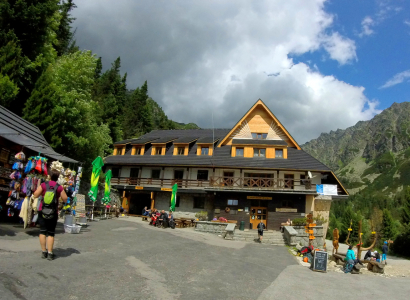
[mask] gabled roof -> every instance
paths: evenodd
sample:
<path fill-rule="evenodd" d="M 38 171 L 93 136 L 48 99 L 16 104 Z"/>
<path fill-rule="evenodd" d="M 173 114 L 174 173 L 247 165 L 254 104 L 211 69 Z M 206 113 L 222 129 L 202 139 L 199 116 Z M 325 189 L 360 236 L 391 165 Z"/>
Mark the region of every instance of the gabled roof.
<path fill-rule="evenodd" d="M 231 130 L 221 141 L 218 145 L 218 147 L 221 147 L 226 140 L 240 127 L 242 123 L 259 105 L 263 107 L 263 108 L 274 121 L 276 124 L 284 133 L 289 139 L 294 146 L 295 147 L 299 150 L 301 150 L 300 146 L 298 144 L 289 133 L 276 117 L 264 103 L 260 98 L 248 111 Z"/>
<path fill-rule="evenodd" d="M 34 151 L 39 152 L 43 155 L 60 161 L 77 163 L 78 161 L 75 160 L 55 152 L 45 139 L 39 128 L 13 113 L 2 106 L 0 106 L 0 136 L 16 144 L 21 145 Z"/>

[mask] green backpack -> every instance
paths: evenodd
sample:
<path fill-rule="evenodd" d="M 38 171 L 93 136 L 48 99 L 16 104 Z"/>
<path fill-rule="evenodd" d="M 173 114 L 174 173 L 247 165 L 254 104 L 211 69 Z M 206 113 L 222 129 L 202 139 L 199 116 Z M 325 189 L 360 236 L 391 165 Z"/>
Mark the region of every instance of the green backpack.
<path fill-rule="evenodd" d="M 50 219 L 54 218 L 57 214 L 57 203 L 58 199 L 57 198 L 56 193 L 59 187 L 59 184 L 55 183 L 57 184 L 53 187 L 50 187 L 48 182 L 44 184 L 46 185 L 46 192 L 43 198 L 42 214 L 44 219 Z"/>

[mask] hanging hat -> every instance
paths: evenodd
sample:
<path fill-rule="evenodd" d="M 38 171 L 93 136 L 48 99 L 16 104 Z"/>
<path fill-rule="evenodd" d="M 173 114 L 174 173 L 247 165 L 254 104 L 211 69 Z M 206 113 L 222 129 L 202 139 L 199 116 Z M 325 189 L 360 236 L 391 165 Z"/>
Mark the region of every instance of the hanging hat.
<path fill-rule="evenodd" d="M 50 170 L 54 170 L 60 172 L 60 174 L 63 170 L 63 166 L 61 162 L 57 161 L 54 161 L 51 163 Z"/>

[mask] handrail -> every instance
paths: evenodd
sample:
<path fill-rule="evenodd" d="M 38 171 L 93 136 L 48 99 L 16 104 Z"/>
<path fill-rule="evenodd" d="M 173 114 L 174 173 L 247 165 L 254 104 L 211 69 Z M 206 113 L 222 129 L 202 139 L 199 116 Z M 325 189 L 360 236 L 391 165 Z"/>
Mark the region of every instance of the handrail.
<path fill-rule="evenodd" d="M 277 178 L 255 177 L 237 177 L 215 176 L 210 176 L 208 180 L 186 179 L 169 179 L 147 178 L 135 178 L 131 177 L 115 178 L 110 179 L 112 184 L 126 185 L 145 186 L 172 187 L 176 182 L 180 188 L 209 188 L 232 189 L 234 188 L 245 189 L 287 190 L 312 191 L 316 190 L 316 184 L 312 184 L 311 179 L 297 179 Z"/>

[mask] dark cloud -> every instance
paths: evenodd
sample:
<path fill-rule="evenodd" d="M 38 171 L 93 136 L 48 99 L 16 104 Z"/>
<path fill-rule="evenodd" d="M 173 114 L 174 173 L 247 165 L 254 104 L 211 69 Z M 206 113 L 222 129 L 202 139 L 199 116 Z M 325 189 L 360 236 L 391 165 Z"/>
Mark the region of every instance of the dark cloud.
<path fill-rule="evenodd" d="M 330 58 L 344 64 L 356 60 L 355 46 L 353 41 L 336 33 L 329 36 L 324 33 L 332 24 L 332 16 L 323 10 L 323 0 L 284 1 L 136 1 L 81 0 L 74 11 L 77 44 L 82 48 L 91 50 L 103 59 L 105 69 L 120 55 L 122 64 L 122 71 L 128 73 L 128 89 L 134 89 L 148 79 L 149 95 L 162 106 L 169 117 L 179 122 L 194 122 L 203 127 L 212 127 L 212 113 L 216 127 L 230 127 L 244 114 L 257 99 L 261 98 L 281 120 L 299 142 L 315 137 L 323 131 L 349 126 L 362 119 L 370 118 L 375 112 L 373 108 L 363 111 L 367 101 L 361 87 L 354 87 L 331 77 L 326 77 L 302 64 L 294 65 L 288 54 L 299 54 L 320 49 L 328 51 Z M 353 104 L 346 108 L 345 102 Z M 322 114 L 319 122 L 317 112 Z M 333 96 L 336 88 L 338 96 Z"/>

